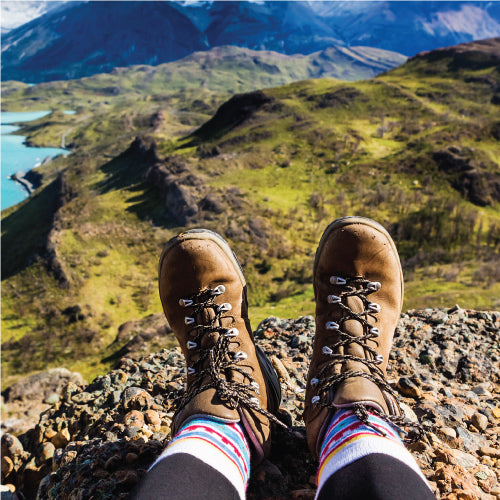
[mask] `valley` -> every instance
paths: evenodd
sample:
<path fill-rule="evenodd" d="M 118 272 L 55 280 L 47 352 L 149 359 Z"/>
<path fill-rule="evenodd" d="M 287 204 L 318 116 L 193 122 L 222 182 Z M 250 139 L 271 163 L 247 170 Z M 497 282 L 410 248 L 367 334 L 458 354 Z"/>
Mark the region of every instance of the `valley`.
<path fill-rule="evenodd" d="M 289 318 L 314 313 L 311 277 L 315 248 L 325 226 L 334 218 L 354 214 L 374 218 L 388 228 L 399 247 L 406 279 L 405 309 L 463 305 L 478 309 L 499 307 L 500 193 L 499 139 L 500 38 L 418 55 L 399 67 L 373 78 L 352 82 L 312 73 L 310 58 L 300 64 L 284 55 L 231 48 L 219 49 L 210 57 L 201 52 L 178 62 L 155 67 L 140 65 L 75 80 L 48 82 L 33 86 L 11 81 L 2 84 L 2 107 L 10 111 L 53 110 L 51 114 L 23 126 L 18 132 L 38 146 L 60 146 L 63 135 L 71 154 L 41 166 L 42 184 L 29 199 L 2 212 L 2 383 L 5 387 L 26 374 L 58 365 L 82 373 L 87 380 L 112 368 L 123 353 L 134 356 L 174 345 L 171 334 L 143 335 L 144 331 L 165 332 L 156 285 L 157 260 L 164 242 L 184 228 L 202 226 L 217 231 L 228 240 L 242 262 L 248 282 L 253 327 L 270 315 Z M 68 108 L 77 111 L 73 116 L 62 113 Z"/>

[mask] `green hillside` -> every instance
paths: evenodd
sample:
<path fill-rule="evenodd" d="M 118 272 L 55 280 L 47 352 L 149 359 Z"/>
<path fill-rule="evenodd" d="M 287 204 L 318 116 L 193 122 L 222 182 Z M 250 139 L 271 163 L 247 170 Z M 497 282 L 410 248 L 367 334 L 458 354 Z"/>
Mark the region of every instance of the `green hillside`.
<path fill-rule="evenodd" d="M 121 324 L 161 312 L 156 283 L 157 260 L 164 242 L 185 227 L 205 226 L 226 236 L 245 267 L 253 324 L 270 315 L 293 317 L 314 312 L 311 275 L 315 249 L 324 228 L 333 218 L 355 214 L 373 218 L 384 224 L 395 238 L 402 257 L 406 280 L 405 308 L 462 305 L 472 308 L 499 307 L 500 287 L 500 147 L 500 43 L 499 39 L 417 56 L 404 65 L 370 81 L 348 82 L 327 79 L 303 81 L 230 98 L 224 85 L 201 89 L 199 83 L 188 90 L 162 85 L 161 74 L 148 81 L 139 68 L 68 82 L 58 82 L 30 87 L 10 82 L 3 97 L 5 109 L 77 109 L 75 116 L 56 111 L 22 131 L 36 144 L 57 144 L 64 133 L 74 153 L 41 167 L 44 183 L 29 200 L 2 213 L 2 343 L 2 384 L 9 384 L 15 377 L 50 366 L 65 366 L 89 377 L 106 370 L 122 347 L 141 326 L 117 331 Z M 172 345 L 170 337 L 157 337 L 148 348 Z"/>

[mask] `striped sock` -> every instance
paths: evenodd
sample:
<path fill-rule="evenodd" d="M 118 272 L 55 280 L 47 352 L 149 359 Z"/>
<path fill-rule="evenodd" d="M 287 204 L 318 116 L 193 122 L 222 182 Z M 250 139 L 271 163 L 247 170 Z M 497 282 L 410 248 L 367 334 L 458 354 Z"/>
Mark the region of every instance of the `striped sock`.
<path fill-rule="evenodd" d="M 350 409 L 337 411 L 331 420 L 321 447 L 319 466 L 317 476 L 317 497 L 321 488 L 330 476 L 342 468 L 359 459 L 372 453 L 382 453 L 401 461 L 412 469 L 427 483 L 420 469 L 412 456 L 404 446 L 397 430 L 390 424 L 373 413 L 369 413 L 369 422 L 387 435 L 385 437 L 360 421 Z"/>
<path fill-rule="evenodd" d="M 186 423 L 178 432 L 150 469 L 154 467 L 158 462 L 167 457 L 179 453 L 190 454 L 216 469 L 230 481 L 238 492 L 242 500 L 244 499 L 250 471 L 250 452 L 249 445 L 240 425 L 236 423 L 221 423 L 208 417 L 194 419 Z"/>

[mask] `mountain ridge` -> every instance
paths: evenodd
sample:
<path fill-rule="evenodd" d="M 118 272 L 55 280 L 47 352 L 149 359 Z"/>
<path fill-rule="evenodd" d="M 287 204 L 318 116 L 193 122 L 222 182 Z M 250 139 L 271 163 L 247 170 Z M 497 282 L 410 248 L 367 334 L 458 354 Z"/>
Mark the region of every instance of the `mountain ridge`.
<path fill-rule="evenodd" d="M 157 64 L 178 59 L 198 50 L 203 50 L 222 45 L 236 45 L 258 50 L 265 49 L 290 54 L 296 53 L 309 54 L 333 47 L 369 46 L 402 53 L 411 56 L 423 50 L 469 41 L 475 38 L 500 35 L 500 5 L 478 2 L 367 2 L 363 11 L 347 2 L 339 2 L 332 6 L 329 2 L 235 2 L 230 1 L 198 4 L 174 2 L 115 2 L 69 3 L 2 36 L 2 80 L 16 79 L 31 83 L 59 79 L 75 78 L 110 70 L 114 67 L 135 64 Z"/>

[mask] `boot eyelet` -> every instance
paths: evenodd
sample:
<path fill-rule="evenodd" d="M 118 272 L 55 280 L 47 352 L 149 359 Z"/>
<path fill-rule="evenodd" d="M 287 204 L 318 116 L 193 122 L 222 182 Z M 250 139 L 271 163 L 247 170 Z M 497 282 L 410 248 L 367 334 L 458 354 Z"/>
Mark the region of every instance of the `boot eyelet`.
<path fill-rule="evenodd" d="M 239 332 L 240 331 L 236 328 L 232 328 L 228 330 L 223 334 L 227 337 L 233 337 L 238 336 Z"/>
<path fill-rule="evenodd" d="M 337 330 L 339 329 L 339 325 L 335 322 L 334 321 L 330 321 L 326 323 L 326 329 L 329 330 Z"/>
<path fill-rule="evenodd" d="M 380 290 L 381 286 L 381 283 L 379 282 L 369 282 L 367 286 L 368 290 L 372 291 L 376 291 Z"/>
<path fill-rule="evenodd" d="M 235 360 L 243 360 L 248 358 L 246 357 L 248 357 L 246 353 L 242 351 L 238 351 L 238 352 L 233 355 L 235 356 L 233 356 Z"/>
<path fill-rule="evenodd" d="M 368 309 L 370 311 L 375 313 L 379 313 L 381 310 L 381 306 L 378 304 L 374 302 L 373 302 L 369 304 Z"/>
<path fill-rule="evenodd" d="M 333 295 L 328 295 L 327 299 L 328 303 L 333 304 L 340 303 L 341 301 L 341 297 Z"/>
<path fill-rule="evenodd" d="M 314 404 L 315 404 L 320 401 L 320 397 L 319 396 L 315 396 L 311 399 L 311 403 Z"/>
<path fill-rule="evenodd" d="M 229 311 L 233 308 L 232 307 L 230 303 L 222 303 L 218 308 L 218 312 L 222 312 Z"/>
<path fill-rule="evenodd" d="M 313 386 L 318 384 L 319 380 L 316 378 L 312 378 L 310 381 L 310 385 Z"/>
<path fill-rule="evenodd" d="M 326 355 L 330 355 L 334 353 L 333 352 L 331 348 L 327 346 L 324 346 L 322 349 L 322 353 Z"/>
<path fill-rule="evenodd" d="M 336 276 L 331 276 L 330 279 L 330 283 L 333 285 L 344 285 L 346 284 L 346 280 L 343 278 Z"/>
<path fill-rule="evenodd" d="M 189 299 L 180 299 L 178 304 L 184 307 L 192 306 L 193 304 L 193 300 Z"/>
<path fill-rule="evenodd" d="M 185 324 L 187 325 L 191 325 L 195 323 L 195 318 L 191 317 L 185 317 Z"/>
<path fill-rule="evenodd" d="M 219 285 L 213 289 L 212 292 L 213 295 L 216 296 L 220 295 L 226 291 L 226 289 L 224 285 Z"/>
<path fill-rule="evenodd" d="M 380 332 L 379 328 L 375 327 L 372 327 L 369 331 L 370 334 L 375 337 L 379 337 L 380 336 Z"/>
<path fill-rule="evenodd" d="M 190 367 L 187 368 L 187 373 L 190 375 L 194 374 L 195 372 L 196 374 L 196 370 L 194 368 Z"/>
<path fill-rule="evenodd" d="M 197 347 L 197 343 L 193 341 L 187 341 L 187 348 L 189 349 L 193 349 Z"/>
<path fill-rule="evenodd" d="M 260 395 L 260 387 L 258 383 L 256 382 L 252 382 L 251 381 L 250 386 L 252 386 L 257 394 Z"/>

